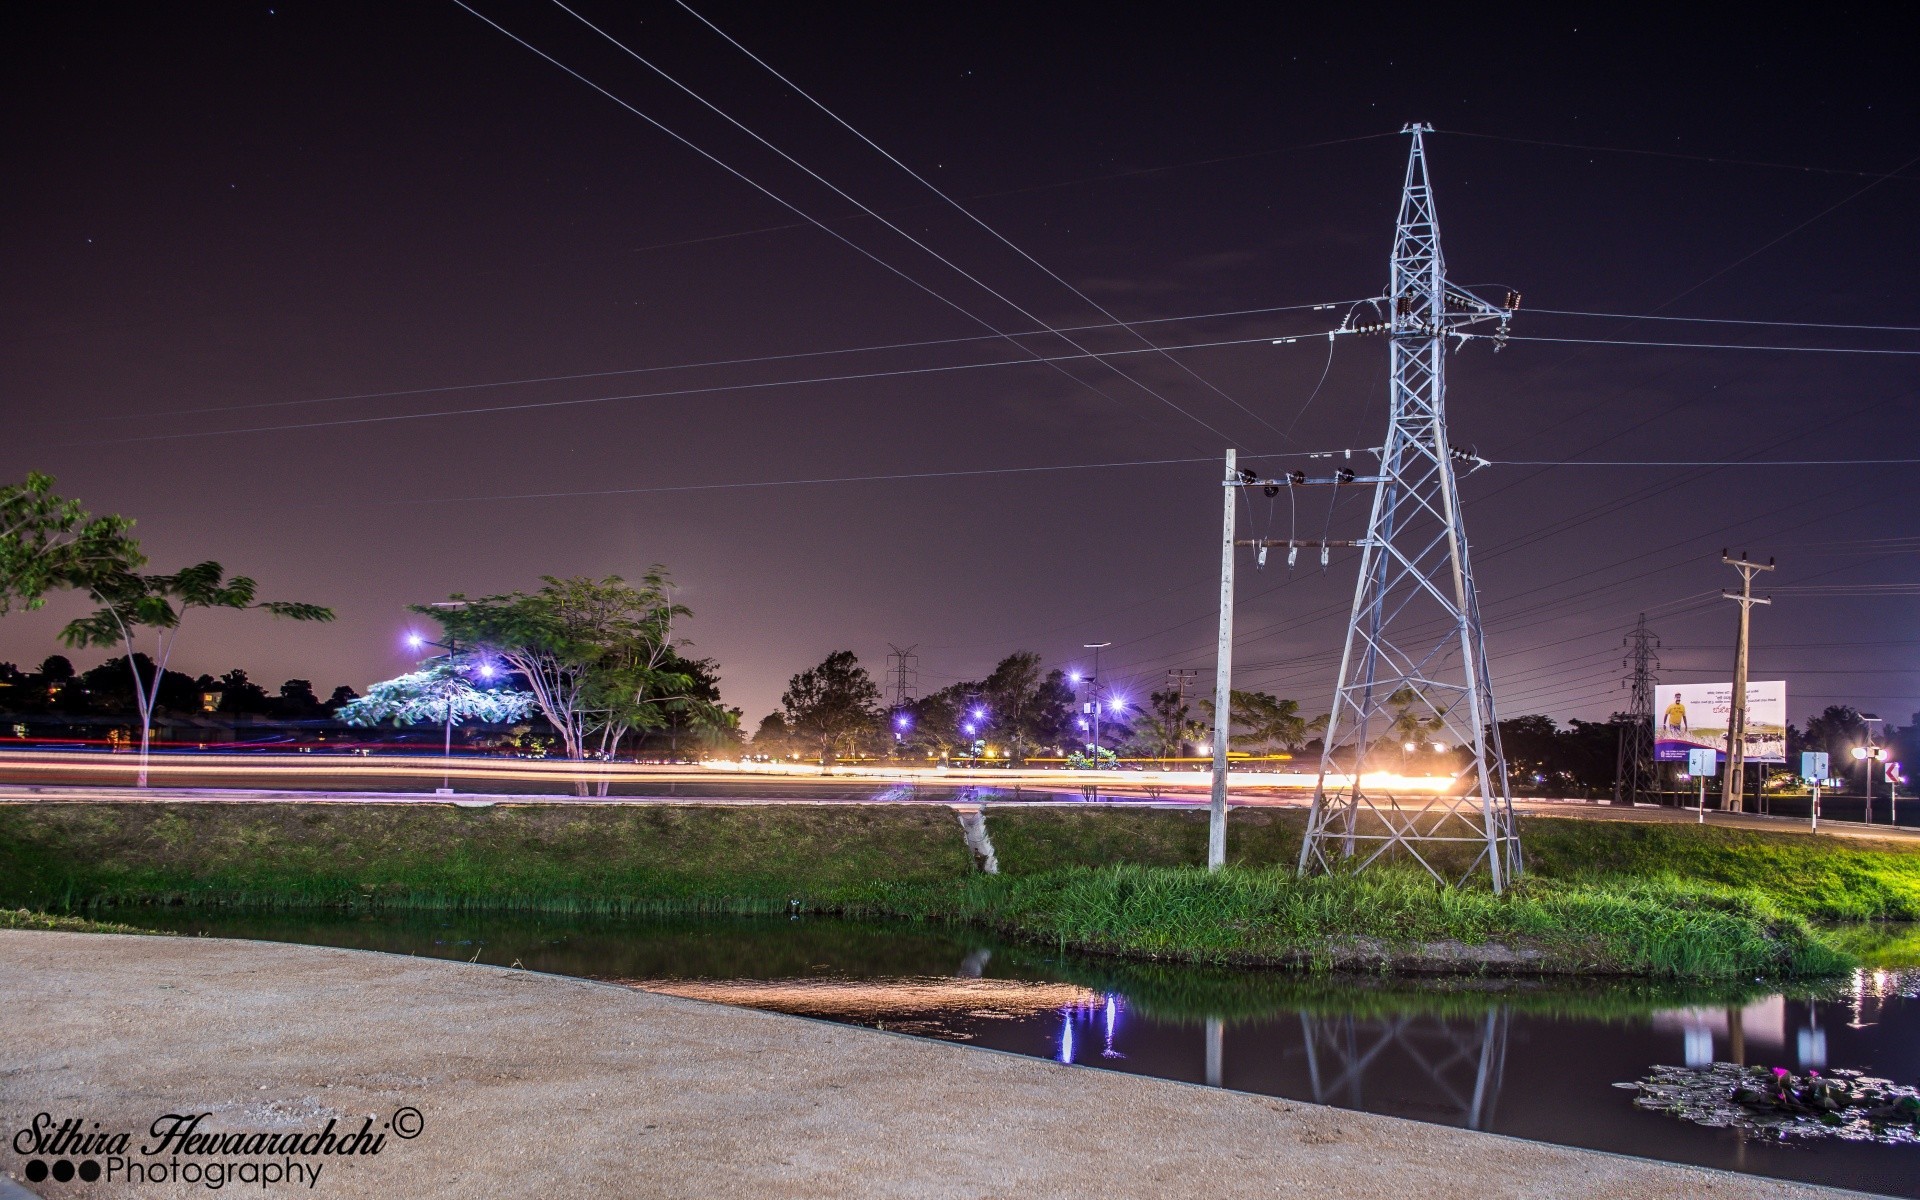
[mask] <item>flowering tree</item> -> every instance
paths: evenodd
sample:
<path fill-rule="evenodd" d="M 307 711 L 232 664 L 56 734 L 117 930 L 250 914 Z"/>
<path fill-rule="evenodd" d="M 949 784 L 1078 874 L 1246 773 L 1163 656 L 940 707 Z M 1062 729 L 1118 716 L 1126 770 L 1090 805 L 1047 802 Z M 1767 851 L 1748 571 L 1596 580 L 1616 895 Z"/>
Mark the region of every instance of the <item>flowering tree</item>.
<path fill-rule="evenodd" d="M 371 685 L 366 695 L 349 702 L 338 711 L 339 719 L 349 724 L 366 727 L 389 723 L 396 725 L 445 722 L 450 725 L 472 720 L 495 724 L 524 719 L 534 710 L 533 694 L 506 689 L 477 688 L 461 671 L 441 662 L 422 670 Z"/>

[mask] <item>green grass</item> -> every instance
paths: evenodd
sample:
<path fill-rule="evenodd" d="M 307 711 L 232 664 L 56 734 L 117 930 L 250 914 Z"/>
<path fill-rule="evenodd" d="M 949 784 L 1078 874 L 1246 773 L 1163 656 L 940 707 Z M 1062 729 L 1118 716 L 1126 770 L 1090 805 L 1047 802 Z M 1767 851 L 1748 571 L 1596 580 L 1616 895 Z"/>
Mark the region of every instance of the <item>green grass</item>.
<path fill-rule="evenodd" d="M 1823 920 L 1920 920 L 1920 846 L 1903 840 L 1874 841 L 1678 824 L 1631 823 L 1548 818 L 1525 821 L 1520 824 L 1530 870 L 1538 876 L 1560 880 L 1597 881 L 1618 878 L 1689 880 L 1758 891 L 1785 911 Z"/>
<path fill-rule="evenodd" d="M 1205 813 L 1192 811 L 1046 808 L 992 810 L 988 822 L 1004 874 L 978 875 L 952 812 L 938 807 L 741 807 L 340 805 L 270 804 L 0 805 L 0 905 L 77 914 L 136 904 L 230 905 L 282 909 L 361 907 L 617 914 L 823 912 L 970 923 L 1045 944 L 1137 959 L 1307 968 L 1523 970 L 1682 979 L 1811 974 L 1843 966 L 1853 945 L 1810 934 L 1805 920 L 1920 917 L 1920 853 L 1901 845 L 1695 827 L 1543 818 L 1522 822 L 1530 873 L 1504 898 L 1480 888 L 1443 889 L 1405 868 L 1378 869 L 1356 878 L 1293 878 L 1302 815 L 1294 810 L 1239 810 L 1233 818 L 1229 870 L 1211 876 L 1192 867 L 1204 857 Z"/>
<path fill-rule="evenodd" d="M 1016 937 L 1097 953 L 1165 961 L 1326 969 L 1446 969 L 1495 972 L 1615 974 L 1667 978 L 1803 975 L 1837 971 L 1850 961 L 1817 939 L 1803 922 L 1757 895 L 1709 886 L 1664 882 L 1589 884 L 1534 880 L 1500 898 L 1483 889 L 1447 889 L 1406 868 L 1388 867 L 1353 877 L 1296 878 L 1289 870 L 1232 868 L 1214 875 L 1192 869 L 1122 865 L 1017 876 L 973 876 L 958 884 L 890 888 L 883 906 L 906 915 L 979 923 Z"/>

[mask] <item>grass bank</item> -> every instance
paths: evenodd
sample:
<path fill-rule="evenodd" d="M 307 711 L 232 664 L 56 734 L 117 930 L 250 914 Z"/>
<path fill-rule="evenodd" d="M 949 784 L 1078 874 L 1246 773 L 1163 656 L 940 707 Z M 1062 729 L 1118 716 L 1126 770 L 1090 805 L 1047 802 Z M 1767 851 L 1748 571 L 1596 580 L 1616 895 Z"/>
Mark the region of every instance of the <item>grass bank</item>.
<path fill-rule="evenodd" d="M 162 805 L 68 804 L 0 805 L 0 906 L 83 914 L 140 904 L 236 905 L 260 908 L 386 907 L 575 913 L 821 912 L 967 922 L 1039 942 L 1133 959 L 1333 969 L 1625 975 L 1681 979 L 1813 974 L 1843 966 L 1844 956 L 1810 932 L 1805 919 L 1920 916 L 1920 855 L 1896 846 L 1694 827 L 1542 819 L 1523 824 L 1531 874 L 1507 896 L 1438 888 L 1410 872 L 1386 869 L 1352 879 L 1293 879 L 1301 816 L 1292 810 L 1248 810 L 1235 813 L 1228 871 L 1212 877 L 1191 867 L 1204 856 L 1205 814 L 1171 810 L 993 809 L 987 823 L 1004 873 L 979 875 L 953 813 L 942 807 L 744 807 L 327 805 L 269 803 Z"/>

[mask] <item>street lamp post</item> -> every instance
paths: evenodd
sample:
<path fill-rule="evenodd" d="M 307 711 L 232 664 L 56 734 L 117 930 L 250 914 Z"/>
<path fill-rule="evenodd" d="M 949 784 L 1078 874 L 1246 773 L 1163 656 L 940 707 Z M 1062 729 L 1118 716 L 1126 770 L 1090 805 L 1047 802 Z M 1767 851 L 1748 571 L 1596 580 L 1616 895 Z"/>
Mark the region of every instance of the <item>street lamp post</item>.
<path fill-rule="evenodd" d="M 1855 760 L 1863 763 L 1865 774 L 1865 810 L 1863 820 L 1870 825 L 1872 821 L 1872 768 L 1875 761 L 1884 760 L 1885 752 L 1883 748 L 1871 744 L 1871 727 L 1869 726 L 1869 744 L 1865 746 L 1856 746 L 1851 751 L 1851 755 Z M 1893 782 L 1889 777 L 1889 789 Z"/>
<path fill-rule="evenodd" d="M 1088 691 L 1092 720 L 1092 756 L 1096 769 L 1099 763 L 1101 699 L 1099 677 L 1099 651 L 1111 645 L 1111 642 L 1094 644 L 1083 644 L 1083 648 L 1094 650 L 1093 671 L 1088 683 Z"/>
<path fill-rule="evenodd" d="M 450 778 L 451 762 L 451 730 L 453 722 L 453 692 L 450 686 L 446 693 L 443 744 L 443 783 L 435 794 L 451 794 Z M 417 633 L 409 633 L 406 640 L 409 647 L 417 650 L 425 646 L 432 646 L 445 651 L 450 674 L 457 668 L 458 647 L 456 638 L 449 636 L 445 643 L 426 639 Z M 464 602 L 451 601 L 436 603 L 431 607 L 452 610 L 465 607 Z"/>

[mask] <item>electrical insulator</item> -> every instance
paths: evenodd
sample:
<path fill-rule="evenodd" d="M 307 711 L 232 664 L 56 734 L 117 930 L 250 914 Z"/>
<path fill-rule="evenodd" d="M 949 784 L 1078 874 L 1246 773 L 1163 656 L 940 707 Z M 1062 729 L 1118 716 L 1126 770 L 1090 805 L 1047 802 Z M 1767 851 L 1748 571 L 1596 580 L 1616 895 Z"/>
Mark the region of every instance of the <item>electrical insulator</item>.
<path fill-rule="evenodd" d="M 1277 496 L 1279 492 L 1279 488 L 1277 484 L 1269 483 L 1263 487 L 1263 494 L 1268 498 L 1272 498 Z"/>
<path fill-rule="evenodd" d="M 1298 545 L 1289 546 L 1289 552 L 1287 562 L 1289 570 L 1293 569 L 1297 563 L 1298 553 Z"/>
<path fill-rule="evenodd" d="M 1330 553 L 1330 549 L 1324 542 L 1320 549 L 1320 564 L 1324 570 L 1329 565 Z"/>
<path fill-rule="evenodd" d="M 1258 548 L 1256 562 L 1256 570 L 1263 570 L 1266 562 L 1268 551 L 1268 547 L 1263 544 Z"/>

